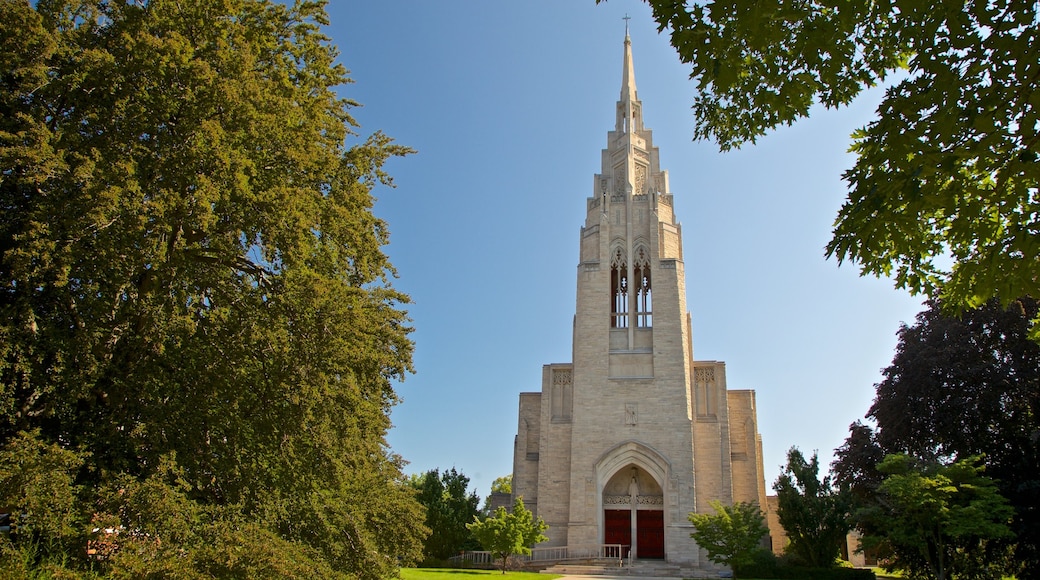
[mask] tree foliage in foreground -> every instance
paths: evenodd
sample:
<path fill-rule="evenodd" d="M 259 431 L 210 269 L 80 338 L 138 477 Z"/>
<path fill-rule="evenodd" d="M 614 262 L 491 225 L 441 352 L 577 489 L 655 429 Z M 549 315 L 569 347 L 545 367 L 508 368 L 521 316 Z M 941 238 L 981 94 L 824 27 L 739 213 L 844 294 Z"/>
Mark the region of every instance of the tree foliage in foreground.
<path fill-rule="evenodd" d="M 733 569 L 753 563 L 755 552 L 761 549 L 762 538 L 768 534 L 764 516 L 756 503 L 738 502 L 732 505 L 724 505 L 715 499 L 710 505 L 715 509 L 715 514 L 689 513 L 688 518 L 695 528 L 691 535 L 700 547 L 706 550 L 710 561 L 728 566 Z"/>
<path fill-rule="evenodd" d="M 426 509 L 426 526 L 431 532 L 424 542 L 423 552 L 425 560 L 444 560 L 466 549 L 473 549 L 472 535 L 467 526 L 477 514 L 480 500 L 476 493 L 468 491 L 470 478 L 452 468 L 441 473 L 436 468 L 411 479 L 409 483 L 417 492 L 416 498 Z"/>
<path fill-rule="evenodd" d="M 981 455 L 987 477 L 992 477 L 1015 511 L 1012 527 L 1016 537 L 993 543 L 1014 546 L 1013 558 L 1021 568 L 1016 574 L 1020 580 L 1040 578 L 1040 416 L 1040 345 L 1027 338 L 1040 305 L 1036 300 L 1023 298 L 1004 309 L 996 300 L 960 316 L 947 316 L 937 304 L 931 302 L 912 325 L 901 328 L 895 356 L 877 386 L 875 399 L 866 416 L 876 422 L 876 429 L 861 423 L 854 424 L 843 446 L 837 450 L 834 470 L 841 483 L 850 486 L 857 499 L 870 502 L 883 478 L 876 466 L 887 454 L 908 454 L 928 462 L 945 463 L 957 459 Z"/>
<path fill-rule="evenodd" d="M 962 459 L 947 465 L 921 463 L 907 455 L 889 455 L 877 468 L 885 477 L 878 490 L 877 500 L 856 514 L 864 529 L 863 545 L 876 548 L 886 556 L 886 569 L 905 571 L 910 578 L 945 580 L 949 578 L 989 578 L 998 580 L 1009 573 L 1007 560 L 988 548 L 991 541 L 1013 535 L 1008 525 L 1013 512 L 990 478 L 983 475 L 976 457 Z"/>
<path fill-rule="evenodd" d="M 543 533 L 548 527 L 540 517 L 536 518 L 530 510 L 526 509 L 522 499 L 517 497 L 510 512 L 500 506 L 493 515 L 482 520 L 476 519 L 467 526 L 483 548 L 492 553 L 492 557 L 501 559 L 501 571 L 505 574 L 509 557 L 517 554 L 529 555 L 533 546 L 548 539 Z"/>
<path fill-rule="evenodd" d="M 808 115 L 815 102 L 830 108 L 848 104 L 862 91 L 901 71 L 878 108 L 876 119 L 852 135 L 856 164 L 843 175 L 851 190 L 838 215 L 826 254 L 860 264 L 862 273 L 894 277 L 897 287 L 942 297 L 946 306 L 961 310 L 979 306 L 996 296 L 1005 304 L 1023 295 L 1040 296 L 1040 192 L 1040 4 L 1031 0 L 964 2 L 833 0 L 810 2 L 733 0 L 709 2 L 646 0 L 661 31 L 667 30 L 682 62 L 690 64 L 698 92 L 693 105 L 696 138 L 713 138 L 724 151 L 755 139 L 772 129 Z"/>
<path fill-rule="evenodd" d="M 423 515 L 385 442 L 390 407 L 397 401 L 390 382 L 412 370 L 404 296 L 389 285 L 393 270 L 381 248 L 387 241 L 386 224 L 372 215 L 371 189 L 390 180 L 381 168 L 389 157 L 409 152 L 378 133 L 360 141 L 352 132 L 351 103 L 335 93 L 348 79 L 321 27 L 327 23 L 322 2 L 300 1 L 289 6 L 268 0 L 150 0 L 136 3 L 93 0 L 0 0 L 0 479 L 0 506 L 12 507 L 18 532 L 0 540 L 1 567 L 19 577 L 21 568 L 93 569 L 126 577 L 385 577 L 420 554 Z"/>
<path fill-rule="evenodd" d="M 847 491 L 833 486 L 830 474 L 819 480 L 819 461 L 815 451 L 808 462 L 796 447 L 792 447 L 787 453 L 787 462 L 773 487 L 777 494 L 778 505 L 777 512 L 778 518 L 790 541 L 785 550 L 796 554 L 810 566 L 821 568 L 832 567 L 841 554 L 841 548 L 852 525 L 851 520 L 852 499 Z"/>

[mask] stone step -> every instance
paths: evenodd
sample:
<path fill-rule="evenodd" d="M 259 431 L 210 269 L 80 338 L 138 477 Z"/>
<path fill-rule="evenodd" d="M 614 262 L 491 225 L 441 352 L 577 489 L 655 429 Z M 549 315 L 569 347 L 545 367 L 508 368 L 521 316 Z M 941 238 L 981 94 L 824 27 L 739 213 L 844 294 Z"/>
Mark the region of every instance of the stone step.
<path fill-rule="evenodd" d="M 599 565 L 569 564 L 557 564 L 541 571 L 542 573 L 570 575 L 591 576 L 618 575 L 625 575 L 625 569 L 617 566 Z"/>
<path fill-rule="evenodd" d="M 662 562 L 649 562 L 643 561 L 634 563 L 630 566 L 577 564 L 559 563 L 541 571 L 542 573 L 578 576 L 621 576 L 637 578 L 651 578 L 716 579 L 721 577 L 718 570 L 697 568 Z"/>

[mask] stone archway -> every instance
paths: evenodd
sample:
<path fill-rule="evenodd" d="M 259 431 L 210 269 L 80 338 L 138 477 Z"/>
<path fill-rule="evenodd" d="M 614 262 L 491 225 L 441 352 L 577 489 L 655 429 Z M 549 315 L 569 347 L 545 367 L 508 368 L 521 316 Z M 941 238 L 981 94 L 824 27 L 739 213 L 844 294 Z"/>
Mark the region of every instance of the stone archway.
<path fill-rule="evenodd" d="M 604 544 L 622 544 L 622 556 L 632 555 L 644 559 L 665 559 L 665 534 L 664 530 L 665 496 L 663 486 L 669 472 L 668 462 L 654 450 L 638 442 L 630 441 L 616 447 L 602 456 L 596 465 L 599 482 L 601 513 L 601 537 Z"/>

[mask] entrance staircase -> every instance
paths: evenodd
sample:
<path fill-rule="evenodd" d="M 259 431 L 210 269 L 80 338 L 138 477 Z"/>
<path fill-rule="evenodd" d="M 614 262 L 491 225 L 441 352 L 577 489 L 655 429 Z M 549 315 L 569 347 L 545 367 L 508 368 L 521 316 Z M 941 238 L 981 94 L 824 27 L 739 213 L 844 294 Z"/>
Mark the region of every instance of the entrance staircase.
<path fill-rule="evenodd" d="M 509 568 L 572 576 L 654 578 L 699 579 L 715 579 L 731 577 L 727 572 L 721 572 L 716 568 L 705 568 L 668 562 L 664 560 L 623 558 L 621 554 L 627 554 L 629 546 L 620 544 L 601 544 L 599 545 L 548 547 L 534 548 L 529 556 L 515 556 L 510 559 Z M 468 551 L 451 559 L 454 566 L 465 567 L 490 568 L 499 565 L 488 551 Z"/>
<path fill-rule="evenodd" d="M 715 579 L 732 576 L 725 573 L 721 573 L 715 569 L 706 569 L 669 563 L 662 560 L 637 560 L 619 567 L 616 561 L 608 563 L 558 563 L 542 570 L 546 574 L 558 574 L 572 576 L 597 576 L 647 578 L 706 579 Z"/>

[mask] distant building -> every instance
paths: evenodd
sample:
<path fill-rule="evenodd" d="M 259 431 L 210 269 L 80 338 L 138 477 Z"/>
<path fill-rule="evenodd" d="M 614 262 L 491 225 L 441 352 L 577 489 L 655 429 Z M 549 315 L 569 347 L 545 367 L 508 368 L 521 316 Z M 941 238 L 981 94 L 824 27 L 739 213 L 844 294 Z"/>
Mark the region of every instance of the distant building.
<path fill-rule="evenodd" d="M 497 509 L 501 507 L 508 511 L 512 509 L 513 503 L 512 495 L 509 493 L 492 491 L 488 499 L 488 510 L 490 514 L 494 514 Z"/>
<path fill-rule="evenodd" d="M 643 123 L 642 104 L 637 97 L 630 38 L 626 32 L 621 90 L 614 130 L 609 132 L 600 173 L 594 176 L 585 222 L 581 230 L 572 362 L 544 365 L 540 392 L 521 393 L 513 469 L 513 493 L 549 524 L 547 546 L 621 544 L 638 559 L 660 559 L 686 568 L 708 570 L 714 568 L 690 536 L 693 529 L 686 515 L 691 512 L 713 513 L 710 502 L 754 502 L 768 511 L 754 390 L 727 390 L 725 363 L 694 360 L 690 316 L 686 306 L 686 275 L 682 252 L 682 228 L 675 218 L 667 173 L 659 168 L 659 153 Z M 724 284 L 718 272 L 699 269 L 690 274 L 695 284 Z"/>

